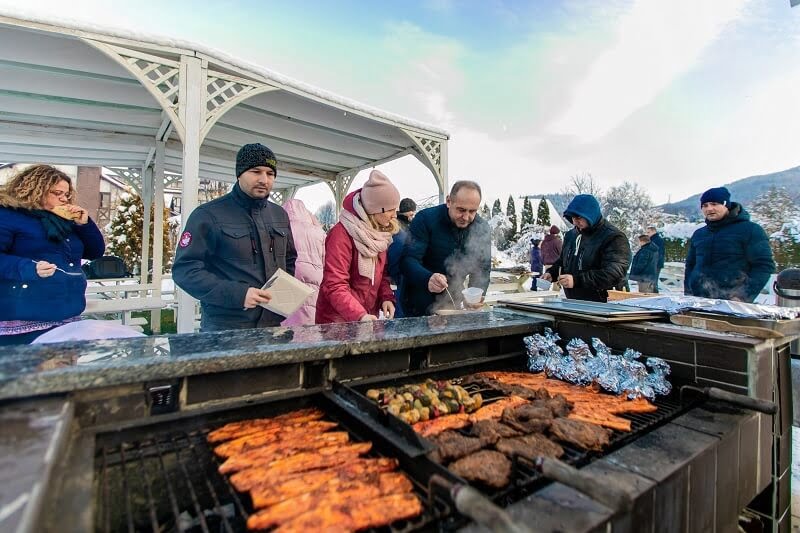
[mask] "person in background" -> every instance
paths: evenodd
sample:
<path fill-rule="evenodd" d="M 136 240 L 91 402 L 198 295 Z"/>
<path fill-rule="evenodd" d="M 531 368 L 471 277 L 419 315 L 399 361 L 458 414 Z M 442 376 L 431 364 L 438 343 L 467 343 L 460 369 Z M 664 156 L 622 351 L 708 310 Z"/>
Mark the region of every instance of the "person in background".
<path fill-rule="evenodd" d="M 538 239 L 531 239 L 530 261 L 532 276 L 532 281 L 531 290 L 537 290 L 536 283 L 537 280 L 542 273 L 543 265 L 541 251 L 539 247 L 541 241 Z"/>
<path fill-rule="evenodd" d="M 581 194 L 573 198 L 564 213 L 565 218 L 575 226 L 567 233 L 560 257 L 541 278 L 547 281 L 558 281 L 565 291 L 567 298 L 603 302 L 607 301 L 608 289 L 622 289 L 626 281 L 626 275 L 631 259 L 630 246 L 626 237 L 623 233 L 604 219 L 597 199 L 593 195 Z"/>
<path fill-rule="evenodd" d="M 659 251 L 656 245 L 652 243 L 648 235 L 639 235 L 638 239 L 640 247 L 633 258 L 630 269 L 629 279 L 637 281 L 638 287 L 638 292 L 645 293 L 653 293 L 655 287 L 658 271 Z"/>
<path fill-rule="evenodd" d="M 562 241 L 560 235 L 560 230 L 557 226 L 553 225 L 550 228 L 548 233 L 541 244 L 541 254 L 545 272 L 559 259 L 562 249 Z"/>
<path fill-rule="evenodd" d="M 763 228 L 750 220 L 750 216 L 740 204 L 730 200 L 730 192 L 724 186 L 707 190 L 701 196 L 700 202 L 706 225 L 695 231 L 690 240 L 685 267 L 684 293 L 689 295 L 747 302 L 753 302 L 776 268 L 768 238 Z"/>
<path fill-rule="evenodd" d="M 400 198 L 399 192 L 386 175 L 374 169 L 362 188 L 348 194 L 344 200 L 339 222 L 331 229 L 326 240 L 324 272 L 317 302 L 316 324 L 376 320 L 382 311 L 384 318 L 393 319 L 395 311 L 395 297 L 389 282 L 387 250 L 399 228 L 396 216 Z"/>
<path fill-rule="evenodd" d="M 463 300 L 461 291 L 467 276 L 471 287 L 479 287 L 485 292 L 488 287 L 491 267 L 491 241 L 488 223 L 477 214 L 482 196 L 480 186 L 473 181 L 462 180 L 453 184 L 445 204 L 425 209 L 419 212 L 413 220 L 401 265 L 403 277 L 403 309 L 407 316 L 423 316 L 432 314 L 437 309 L 457 307 Z M 465 305 L 477 309 L 482 306 L 482 302 L 473 306 Z"/>
<path fill-rule="evenodd" d="M 659 252 L 657 271 L 654 287 L 652 292 L 657 293 L 659 292 L 658 285 L 661 270 L 664 268 L 665 262 L 665 242 L 662 236 L 657 232 L 657 228 L 654 226 L 648 226 L 646 231 L 651 243 L 653 243 L 658 248 Z"/>
<path fill-rule="evenodd" d="M 400 266 L 410 225 L 416 213 L 417 206 L 413 199 L 405 198 L 401 200 L 397 218 L 400 229 L 398 233 L 394 236 L 393 241 L 388 250 L 389 276 L 396 287 L 395 294 L 396 299 L 395 318 L 401 318 L 405 316 L 401 306 L 402 298 L 402 274 Z"/>
<path fill-rule="evenodd" d="M 260 306 L 271 299 L 269 291 L 261 288 L 279 268 L 294 276 L 297 255 L 287 213 L 279 206 L 268 200 L 276 178 L 277 161 L 273 152 L 261 143 L 246 144 L 237 152 L 235 173 L 237 180 L 230 193 L 197 207 L 189 216 L 179 240 L 172 271 L 175 284 L 201 302 L 202 314 L 200 328 L 202 332 L 277 326 L 285 318 Z"/>
<path fill-rule="evenodd" d="M 304 325 L 315 324 L 316 306 L 319 289 L 323 276 L 325 245 L 326 236 L 319 221 L 306 207 L 300 199 L 289 199 L 282 206 L 287 213 L 297 254 L 294 277 L 316 290 L 305 301 L 301 307 L 281 322 L 281 326 Z"/>
<path fill-rule="evenodd" d="M 87 210 L 74 204 L 75 192 L 70 178 L 60 170 L 48 165 L 35 165 L 18 172 L 0 191 L 0 345 L 27 344 L 56 327 L 79 320 L 86 306 L 85 293 L 87 282 L 81 267 L 81 259 L 94 259 L 102 257 L 105 247 L 104 239 L 95 222 L 89 218 Z"/>

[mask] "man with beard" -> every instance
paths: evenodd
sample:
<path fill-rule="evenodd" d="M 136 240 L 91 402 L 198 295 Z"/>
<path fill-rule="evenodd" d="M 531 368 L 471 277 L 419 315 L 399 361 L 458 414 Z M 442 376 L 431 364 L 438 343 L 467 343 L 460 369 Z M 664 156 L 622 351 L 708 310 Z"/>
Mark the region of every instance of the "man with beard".
<path fill-rule="evenodd" d="M 175 284 L 202 303 L 201 332 L 277 326 L 285 318 L 263 308 L 258 304 L 270 302 L 270 291 L 260 289 L 279 267 L 294 276 L 296 253 L 287 213 L 279 206 L 268 201 L 276 176 L 277 162 L 274 153 L 266 146 L 257 143 L 244 145 L 237 154 L 236 163 L 237 182 L 230 193 L 196 208 L 190 215 L 179 240 L 172 272 Z"/>
<path fill-rule="evenodd" d="M 606 221 L 602 215 L 598 200 L 593 195 L 581 194 L 572 199 L 564 213 L 564 218 L 575 226 L 566 233 L 560 257 L 541 278 L 548 281 L 557 280 L 565 291 L 567 298 L 602 302 L 607 301 L 609 289 L 622 288 L 625 283 L 627 271 L 631 261 L 631 250 L 626 236 L 618 229 Z"/>
<path fill-rule="evenodd" d="M 480 186 L 476 182 L 463 180 L 454 183 L 445 204 L 422 210 L 413 219 L 401 264 L 401 272 L 403 276 L 402 305 L 406 316 L 428 316 L 438 309 L 451 309 L 460 305 L 463 300 L 462 291 L 465 280 L 469 277 L 469 286 L 481 288 L 484 292 L 488 287 L 491 264 L 491 243 L 488 223 L 477 214 L 482 198 Z M 471 306 L 465 303 L 466 307 L 480 308 L 482 303 Z"/>
<path fill-rule="evenodd" d="M 753 302 L 776 268 L 766 232 L 757 224 L 750 221 L 750 216 L 740 204 L 730 201 L 730 193 L 724 186 L 707 190 L 701 197 L 701 208 L 707 225 L 696 230 L 692 236 L 687 254 L 684 285 L 684 294 L 704 297 Z"/>

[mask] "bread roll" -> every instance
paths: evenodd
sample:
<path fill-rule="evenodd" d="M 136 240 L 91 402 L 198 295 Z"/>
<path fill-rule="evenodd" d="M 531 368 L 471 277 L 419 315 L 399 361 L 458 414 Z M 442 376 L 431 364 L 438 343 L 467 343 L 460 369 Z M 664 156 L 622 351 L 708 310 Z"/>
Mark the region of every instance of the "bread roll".
<path fill-rule="evenodd" d="M 67 206 L 60 205 L 56 206 L 52 209 L 52 212 L 65 219 L 75 221 L 79 220 L 81 217 L 81 211 L 74 212 L 69 210 Z"/>

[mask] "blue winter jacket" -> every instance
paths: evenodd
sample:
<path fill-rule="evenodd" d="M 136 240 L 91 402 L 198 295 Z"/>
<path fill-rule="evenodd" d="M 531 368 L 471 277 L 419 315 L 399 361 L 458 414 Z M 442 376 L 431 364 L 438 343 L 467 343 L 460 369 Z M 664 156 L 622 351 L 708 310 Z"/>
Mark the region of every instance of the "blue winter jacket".
<path fill-rule="evenodd" d="M 103 256 L 105 246 L 102 235 L 93 220 L 84 225 L 72 224 L 72 232 L 61 242 L 48 241 L 41 221 L 26 210 L 0 207 L 0 320 L 59 321 L 79 315 L 85 310 L 85 291 L 87 282 L 81 269 L 81 259 L 95 259 Z M 80 274 L 73 277 L 57 270 L 53 276 L 41 279 L 37 274 L 35 262 L 43 260 L 52 263 L 65 271 Z"/>
<path fill-rule="evenodd" d="M 652 243 L 658 248 L 658 261 L 657 268 L 659 271 L 663 269 L 665 264 L 665 243 L 663 239 L 659 233 L 654 233 L 650 238 Z"/>
<path fill-rule="evenodd" d="M 629 279 L 637 281 L 655 283 L 658 273 L 659 251 L 657 246 L 652 242 L 650 242 L 640 248 L 634 256 L 631 265 Z"/>
<path fill-rule="evenodd" d="M 469 287 L 479 287 L 485 291 L 488 287 L 491 267 L 491 244 L 489 226 L 478 214 L 474 220 L 466 229 L 459 229 L 451 223 L 446 203 L 420 211 L 412 221 L 401 264 L 401 272 L 403 277 L 402 302 L 403 310 L 406 316 L 422 316 L 430 314 L 437 308 L 453 308 L 446 291 L 439 294 L 432 294 L 428 289 L 428 282 L 433 273 L 441 273 L 447 276 L 450 293 L 457 306 L 462 300 L 461 290 L 465 279 L 469 275 Z"/>
<path fill-rule="evenodd" d="M 393 284 L 397 287 L 395 291 L 396 302 L 395 311 L 395 318 L 404 318 L 405 314 L 402 308 L 402 294 L 403 290 L 401 266 L 405 245 L 408 238 L 408 224 L 401 224 L 401 228 L 399 232 L 393 236 L 393 240 L 387 250 L 388 272 Z"/>
<path fill-rule="evenodd" d="M 752 302 L 767 282 L 776 267 L 765 231 L 757 224 L 750 221 L 750 216 L 740 204 L 732 202 L 728 215 L 721 220 L 707 223 L 692 235 L 686 261 L 684 288 L 685 294 L 711 298 L 732 299 L 747 302 Z"/>

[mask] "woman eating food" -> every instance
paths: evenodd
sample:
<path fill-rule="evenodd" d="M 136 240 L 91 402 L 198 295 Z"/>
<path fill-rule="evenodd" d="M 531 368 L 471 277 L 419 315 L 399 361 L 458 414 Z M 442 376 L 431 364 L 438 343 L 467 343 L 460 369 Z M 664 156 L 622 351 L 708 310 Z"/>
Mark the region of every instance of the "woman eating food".
<path fill-rule="evenodd" d="M 78 320 L 86 305 L 85 297 L 86 279 L 81 269 L 81 259 L 94 259 L 103 256 L 105 244 L 97 225 L 89 218 L 87 210 L 72 203 L 76 194 L 69 176 L 54 167 L 46 165 L 34 165 L 19 172 L 4 186 L 0 188 L 0 345 L 27 344 L 46 332 L 58 326 Z"/>
<path fill-rule="evenodd" d="M 395 298 L 390 285 L 388 272 L 387 249 L 399 227 L 396 216 L 400 200 L 399 191 L 382 172 L 373 170 L 363 187 L 347 195 L 344 201 L 339 221 L 330 231 L 325 242 L 325 261 L 322 281 L 317 302 L 316 323 L 347 322 L 377 320 L 382 311 L 384 318 L 394 318 Z"/>

